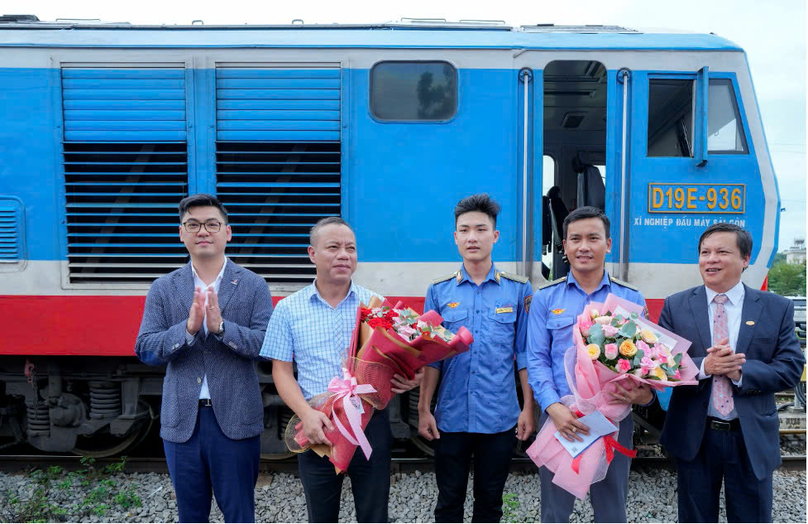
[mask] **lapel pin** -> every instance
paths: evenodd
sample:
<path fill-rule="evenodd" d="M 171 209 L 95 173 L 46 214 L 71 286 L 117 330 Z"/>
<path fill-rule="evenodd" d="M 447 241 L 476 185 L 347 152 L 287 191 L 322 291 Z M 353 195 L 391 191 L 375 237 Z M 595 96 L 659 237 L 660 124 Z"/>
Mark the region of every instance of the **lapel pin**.
<path fill-rule="evenodd" d="M 230 282 L 234 285 L 237 285 L 238 280 L 236 279 L 235 279 Z"/>
<path fill-rule="evenodd" d="M 755 322 L 751 320 L 744 322 L 747 324 L 745 325 L 751 326 L 755 325 Z"/>

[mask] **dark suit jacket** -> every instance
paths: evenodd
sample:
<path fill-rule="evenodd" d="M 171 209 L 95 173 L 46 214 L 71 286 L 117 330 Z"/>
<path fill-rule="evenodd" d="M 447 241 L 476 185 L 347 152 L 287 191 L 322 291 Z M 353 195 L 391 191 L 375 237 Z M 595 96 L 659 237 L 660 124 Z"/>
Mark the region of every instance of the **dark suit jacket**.
<path fill-rule="evenodd" d="M 779 420 L 774 397 L 775 393 L 791 388 L 799 382 L 805 360 L 795 333 L 792 302 L 780 296 L 745 287 L 745 295 L 736 352 L 745 354 L 747 360 L 742 369 L 741 387 L 733 386 L 733 396 L 747 451 L 756 477 L 762 480 L 781 464 L 779 442 Z M 707 410 L 711 397 L 712 378 L 708 377 L 696 386 L 681 386 L 674 388 L 661 438 L 661 442 L 673 456 L 686 461 L 694 460 L 699 450 L 706 426 Z M 711 344 L 711 332 L 705 286 L 698 286 L 666 298 L 658 325 L 693 342 L 688 353 L 699 368 Z"/>
<path fill-rule="evenodd" d="M 147 295 L 143 319 L 136 343 L 135 353 L 144 363 L 152 365 L 167 364 L 163 388 L 160 436 L 166 440 L 179 443 L 187 441 L 192 435 L 195 425 L 202 379 L 206 374 L 215 417 L 225 435 L 235 440 L 258 436 L 263 430 L 263 403 L 253 361 L 258 357 L 272 309 L 272 302 L 268 286 L 263 278 L 228 260 L 219 290 L 218 299 L 225 329 L 222 339 L 213 335 L 206 336 L 203 328 L 196 333 L 193 345 L 187 344 L 186 325 L 193 300 L 194 281 L 190 262 L 185 266 L 159 278 L 153 283 Z"/>

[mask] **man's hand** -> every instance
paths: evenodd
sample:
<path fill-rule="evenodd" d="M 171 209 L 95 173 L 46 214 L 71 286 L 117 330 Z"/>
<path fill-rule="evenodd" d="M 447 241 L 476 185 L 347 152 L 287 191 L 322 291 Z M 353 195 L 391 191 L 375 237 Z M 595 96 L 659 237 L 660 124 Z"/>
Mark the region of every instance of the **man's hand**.
<path fill-rule="evenodd" d="M 301 420 L 303 424 L 303 430 L 306 437 L 311 445 L 323 444 L 330 447 L 332 444 L 326 437 L 322 427 L 326 427 L 329 431 L 333 431 L 333 425 L 327 416 L 323 412 L 310 408 Z"/>
<path fill-rule="evenodd" d="M 208 300 L 206 322 L 207 328 L 209 333 L 218 333 L 222 319 L 218 302 L 218 298 L 213 286 L 209 286 L 207 289 Z"/>
<path fill-rule="evenodd" d="M 736 354 L 730 347 L 724 344 L 720 344 L 707 349 L 708 354 L 703 361 L 704 371 L 707 375 L 729 375 L 731 373 L 739 378 L 742 365 L 746 362 L 745 355 L 741 353 Z"/>
<path fill-rule="evenodd" d="M 742 370 L 738 370 L 733 372 L 727 373 L 727 378 L 728 378 L 734 382 L 738 382 L 741 380 L 742 374 Z"/>
<path fill-rule="evenodd" d="M 558 431 L 570 442 L 583 440 L 575 433 L 580 433 L 585 435 L 589 435 L 589 428 L 578 421 L 576 415 L 566 406 L 557 402 L 549 406 L 546 410 L 547 413 L 553 421 Z"/>
<path fill-rule="evenodd" d="M 419 421 L 418 426 L 419 434 L 427 440 L 431 441 L 434 439 L 440 439 L 440 435 L 437 428 L 436 421 L 432 413 L 428 409 L 425 411 L 419 409 Z"/>
<path fill-rule="evenodd" d="M 616 381 L 612 384 L 616 387 L 614 392 L 609 393 L 612 398 L 609 404 L 635 404 L 644 405 L 650 403 L 654 397 L 650 387 L 644 384 L 640 384 L 631 389 L 624 388 L 624 387 Z"/>
<path fill-rule="evenodd" d="M 186 329 L 189 334 L 194 335 L 198 332 L 201 327 L 204 320 L 205 314 L 204 306 L 205 298 L 201 288 L 197 287 L 195 290 L 192 304 L 189 313 L 189 317 L 186 323 Z"/>
<path fill-rule="evenodd" d="M 535 428 L 535 418 L 533 413 L 532 404 L 531 404 L 530 408 L 523 409 L 520 413 L 517 424 L 517 439 L 523 441 L 527 439 L 533 432 Z"/>
<path fill-rule="evenodd" d="M 391 380 L 392 387 L 391 390 L 394 394 L 400 394 L 413 389 L 421 384 L 424 374 L 424 368 L 421 368 L 416 372 L 415 377 L 411 380 L 405 379 L 407 378 L 396 373 Z"/>

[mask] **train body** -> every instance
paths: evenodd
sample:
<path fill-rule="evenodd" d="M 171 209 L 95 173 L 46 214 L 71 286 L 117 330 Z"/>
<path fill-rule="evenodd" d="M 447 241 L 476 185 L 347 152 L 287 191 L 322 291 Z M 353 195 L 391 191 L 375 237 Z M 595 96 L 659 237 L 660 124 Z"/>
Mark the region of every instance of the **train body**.
<path fill-rule="evenodd" d="M 0 303 L 4 325 L 0 352 L 0 443 L 26 441 L 42 450 L 108 454 L 136 444 L 155 418 L 163 371 L 140 364 L 132 353 L 147 289 L 154 279 L 188 262 L 178 235 L 177 201 L 191 192 L 216 193 L 229 211 L 234 234 L 226 255 L 265 277 L 276 301 L 309 283 L 315 272 L 306 255 L 308 228 L 321 216 L 340 215 L 355 227 L 359 251 L 358 283 L 420 309 L 430 280 L 456 270 L 460 262 L 452 237 L 454 203 L 471 193 L 488 192 L 502 205 L 493 257 L 500 269 L 528 275 L 534 286 L 568 271 L 559 249 L 561 223 L 568 212 L 581 205 L 600 205 L 612 220 L 612 248 L 606 263 L 611 274 L 641 288 L 655 317 L 667 295 L 699 283 L 696 242 L 701 231 L 715 221 L 734 221 L 751 231 L 756 241 L 744 282 L 760 289 L 777 248 L 779 196 L 746 57 L 740 46 L 714 35 L 641 32 L 618 27 L 504 26 L 495 24 L 407 22 L 364 26 L 132 26 L 125 24 L 46 23 L 25 17 L 0 21 Z M 271 385 L 270 363 L 256 363 L 264 394 L 266 428 L 262 450 L 271 456 L 284 452 L 279 436 L 290 414 Z M 410 436 L 417 399 L 410 395 L 394 406 L 394 435 Z"/>

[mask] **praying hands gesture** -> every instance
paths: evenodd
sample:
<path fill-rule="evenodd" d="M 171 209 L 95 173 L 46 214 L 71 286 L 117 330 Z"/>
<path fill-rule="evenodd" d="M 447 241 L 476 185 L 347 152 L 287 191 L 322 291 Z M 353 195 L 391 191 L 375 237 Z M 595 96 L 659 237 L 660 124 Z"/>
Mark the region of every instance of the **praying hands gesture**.
<path fill-rule="evenodd" d="M 189 334 L 194 335 L 201 329 L 203 322 L 205 322 L 209 333 L 218 333 L 222 318 L 218 303 L 218 298 L 213 286 L 209 286 L 204 292 L 199 286 L 195 289 L 193 301 L 189 313 L 189 317 L 186 324 L 186 328 Z M 205 306 L 205 297 L 207 294 L 207 306 Z"/>

